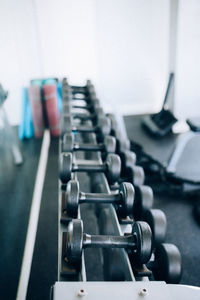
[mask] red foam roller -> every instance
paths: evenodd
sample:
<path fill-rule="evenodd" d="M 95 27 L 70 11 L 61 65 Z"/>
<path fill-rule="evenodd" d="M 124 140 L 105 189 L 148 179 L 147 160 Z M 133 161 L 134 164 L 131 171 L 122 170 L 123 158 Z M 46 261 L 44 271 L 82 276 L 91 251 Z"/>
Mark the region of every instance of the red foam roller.
<path fill-rule="evenodd" d="M 48 118 L 48 122 L 50 130 L 52 136 L 58 136 L 60 135 L 59 118 L 59 114 L 57 104 L 57 86 L 55 85 L 45 85 L 43 86 L 44 90 L 44 93 L 45 105 Z"/>

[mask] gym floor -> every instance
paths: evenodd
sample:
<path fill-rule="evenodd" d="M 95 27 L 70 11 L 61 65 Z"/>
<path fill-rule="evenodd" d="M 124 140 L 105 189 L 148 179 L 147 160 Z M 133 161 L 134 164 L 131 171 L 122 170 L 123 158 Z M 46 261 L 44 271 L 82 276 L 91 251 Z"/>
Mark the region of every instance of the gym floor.
<path fill-rule="evenodd" d="M 18 168 L 14 165 L 10 149 L 10 143 L 7 139 L 3 130 L 0 130 L 0 153 L 1 157 L 0 166 L 0 214 L 1 224 L 0 229 L 1 233 L 0 254 L 0 294 L 2 299 L 15 299 L 18 285 L 30 210 L 33 190 L 40 152 L 41 146 L 41 140 L 37 140 L 33 139 L 20 142 L 20 146 L 24 157 L 24 164 Z M 51 139 L 47 169 L 42 199 L 37 233 L 28 289 L 27 299 L 48 299 L 49 295 L 50 287 L 57 279 L 57 235 L 58 225 L 57 212 L 58 190 L 58 139 Z M 183 268 L 182 284 L 186 284 L 200 286 L 200 227 L 193 218 L 192 206 L 189 200 L 155 195 L 155 207 L 160 208 L 166 213 L 168 224 L 168 228 L 166 241 L 177 244 L 182 254 Z M 126 117 L 125 121 L 129 137 L 145 146 L 157 156 L 164 160 L 166 159 L 174 145 L 174 139 L 166 140 L 162 143 L 157 144 L 145 135 L 140 128 L 139 117 Z M 91 276 L 91 279 L 95 280 L 95 276 Z M 92 272 L 92 266 L 89 271 Z M 165 150 L 165 158 L 163 153 Z"/>

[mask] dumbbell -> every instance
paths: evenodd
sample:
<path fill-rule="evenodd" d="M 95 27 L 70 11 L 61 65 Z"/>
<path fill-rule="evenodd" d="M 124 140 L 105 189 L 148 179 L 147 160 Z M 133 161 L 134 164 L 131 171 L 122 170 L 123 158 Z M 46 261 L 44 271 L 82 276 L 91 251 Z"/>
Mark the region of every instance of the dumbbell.
<path fill-rule="evenodd" d="M 63 82 L 62 85 L 62 94 L 63 96 L 67 94 L 69 91 L 70 90 L 73 97 L 75 99 L 74 95 L 75 96 L 77 94 L 81 94 L 85 97 L 83 98 L 90 98 L 90 96 L 96 96 L 95 90 L 93 85 L 91 83 L 86 85 L 87 86 L 80 87 L 82 86 L 69 86 L 67 82 Z"/>
<path fill-rule="evenodd" d="M 65 135 L 64 133 L 62 144 L 62 152 L 84 151 L 99 151 L 107 153 L 115 153 L 116 145 L 116 141 L 114 137 L 110 136 L 105 136 L 104 141 L 105 142 L 97 144 L 83 143 L 85 144 L 78 143 L 74 141 L 74 134 L 72 133 L 66 133 Z"/>
<path fill-rule="evenodd" d="M 89 133 L 98 133 L 102 135 L 102 136 L 107 135 L 109 135 L 110 131 L 110 123 L 108 118 L 104 117 L 99 117 L 98 120 L 97 125 L 93 126 L 73 126 L 73 124 L 71 116 L 67 115 L 67 116 L 64 115 L 61 120 L 61 136 L 68 132 L 72 132 Z"/>
<path fill-rule="evenodd" d="M 97 107 L 98 109 L 101 105 L 100 106 L 100 102 L 96 97 L 84 98 L 83 99 L 75 98 L 74 100 L 82 100 L 86 102 L 83 106 L 82 102 L 81 105 L 79 103 L 78 105 L 74 102 L 70 94 L 67 94 L 63 96 L 63 113 L 65 110 L 68 114 L 69 113 L 73 110 L 71 109 L 82 109 L 86 110 L 90 112 L 95 112 Z"/>
<path fill-rule="evenodd" d="M 66 259 L 70 262 L 75 264 L 80 262 L 82 254 L 82 250 L 86 248 L 124 248 L 131 251 L 131 254 L 134 260 L 139 264 L 144 264 L 148 262 L 151 256 L 151 230 L 148 224 L 144 222 L 135 222 L 132 227 L 132 234 L 124 236 L 102 235 L 90 235 L 83 232 L 83 224 L 82 220 L 78 219 L 74 219 L 69 222 L 67 231 L 66 248 Z"/>
<path fill-rule="evenodd" d="M 119 190 L 116 194 L 96 193 L 84 193 L 79 191 L 79 185 L 78 181 L 74 180 L 70 180 L 67 184 L 65 198 L 65 208 L 68 216 L 75 218 L 77 217 L 79 204 L 84 203 L 102 204 L 106 204 L 111 203 L 120 206 L 124 216 L 126 216 L 132 214 L 133 207 L 134 201 L 134 190 L 133 186 L 129 183 L 124 182 L 120 185 Z"/>
<path fill-rule="evenodd" d="M 97 120 L 100 116 L 105 117 L 105 114 L 103 110 L 100 106 L 93 105 L 93 110 L 90 112 L 83 112 L 79 113 L 75 111 L 73 111 L 74 107 L 75 109 L 84 110 L 85 108 L 85 106 L 81 106 L 75 105 L 73 106 L 69 103 L 63 103 L 62 112 L 62 116 L 65 115 L 72 115 L 74 119 L 89 120 Z M 86 108 L 88 108 L 87 105 Z"/>
<path fill-rule="evenodd" d="M 181 263 L 181 255 L 178 249 L 174 244 L 162 243 L 156 247 L 154 254 L 153 253 L 154 259 L 150 260 L 147 266 L 153 273 L 155 280 L 164 281 L 167 283 L 173 284 L 177 284 L 180 282 L 182 270 Z"/>
<path fill-rule="evenodd" d="M 95 89 L 93 84 L 89 81 L 86 84 L 86 86 L 73 86 L 73 85 L 71 86 L 72 92 L 72 93 L 77 94 L 89 95 L 93 93 L 95 93 Z"/>
<path fill-rule="evenodd" d="M 85 163 L 77 164 L 73 163 L 73 160 L 72 153 L 61 153 L 60 166 L 60 178 L 63 183 L 67 183 L 71 178 L 72 172 L 101 172 L 105 173 L 107 177 L 110 182 L 116 182 L 120 175 L 121 163 L 119 156 L 115 154 L 108 154 L 105 162 L 101 164 L 97 163 L 97 164 L 92 163 L 92 164 L 87 160 L 86 159 Z"/>

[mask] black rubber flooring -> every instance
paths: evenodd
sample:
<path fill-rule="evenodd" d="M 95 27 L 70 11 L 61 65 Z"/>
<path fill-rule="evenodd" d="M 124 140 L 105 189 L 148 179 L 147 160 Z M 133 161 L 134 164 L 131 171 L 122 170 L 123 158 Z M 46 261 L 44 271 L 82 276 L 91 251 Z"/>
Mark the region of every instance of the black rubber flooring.
<path fill-rule="evenodd" d="M 19 277 L 23 254 L 30 209 L 34 184 L 41 144 L 41 140 L 33 140 L 25 141 L 20 145 L 24 158 L 24 164 L 18 167 L 14 165 L 10 147 L 10 143 L 5 134 L 4 130 L 1 130 L 0 135 L 1 142 L 0 145 L 0 240 L 1 238 L 0 247 L 0 299 L 15 299 L 16 295 Z"/>

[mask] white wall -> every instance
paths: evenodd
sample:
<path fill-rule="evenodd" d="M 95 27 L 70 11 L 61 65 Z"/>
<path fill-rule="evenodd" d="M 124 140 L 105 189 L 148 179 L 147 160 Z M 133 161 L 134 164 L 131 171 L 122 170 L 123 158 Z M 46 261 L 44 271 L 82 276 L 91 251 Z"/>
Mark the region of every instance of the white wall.
<path fill-rule="evenodd" d="M 168 71 L 168 40 L 169 18 L 169 4 L 168 0 L 139 0 L 141 1 L 133 0 L 119 1 L 111 0 L 103 1 L 97 0 L 97 49 L 98 65 L 99 83 L 98 90 L 101 99 L 113 108 L 118 110 L 123 113 L 130 114 L 146 111 L 154 111 L 159 105 L 162 100 Z"/>
<path fill-rule="evenodd" d="M 70 82 L 80 84 L 87 78 L 91 78 L 95 83 L 99 97 L 107 108 L 129 114 L 158 110 L 163 100 L 168 74 L 169 26 L 169 0 L 72 0 L 21 0 L 17 1 L 9 0 L 2 0 L 0 4 L 0 36 L 1 44 L 0 67 L 0 81 L 11 92 L 6 105 L 10 120 L 16 124 L 20 119 L 20 101 L 21 87 L 28 84 L 29 78 L 41 76 L 69 76 Z M 178 115 L 182 114 L 184 116 L 198 113 L 200 106 L 200 88 L 198 83 L 200 62 L 199 58 L 200 48 L 200 29 L 198 25 L 200 12 L 200 2 L 196 0 L 189 1 L 185 0 L 180 0 L 178 36 L 176 103 L 175 110 Z"/>
<path fill-rule="evenodd" d="M 200 1 L 198 0 L 180 0 L 179 4 L 178 29 L 178 37 L 177 60 L 177 73 L 175 107 L 175 111 L 179 118 L 183 118 L 193 116 L 200 116 Z"/>
<path fill-rule="evenodd" d="M 53 0 L 35 0 L 37 9 L 38 30 L 41 48 L 42 67 L 44 76 L 51 76 L 51 75 L 60 77 L 69 75 L 70 82 L 85 83 L 85 78 L 91 78 L 96 79 L 97 74 L 96 61 L 96 48 L 95 39 L 96 29 L 95 24 L 96 20 L 95 9 L 95 1 L 91 0 L 82 1 L 80 0 L 61 0 L 57 1 Z"/>
<path fill-rule="evenodd" d="M 35 28 L 35 23 L 32 2 L 24 0 L 17 1 L 7 0 L 1 0 L 0 5 L 0 40 L 1 44 L 0 61 L 0 81 L 5 88 L 9 90 L 9 97 L 6 103 L 6 108 L 11 122 L 15 124 L 19 122 L 20 118 L 20 113 L 21 87 L 27 84 L 31 76 L 40 76 L 40 67 L 38 58 L 37 39 Z"/>

